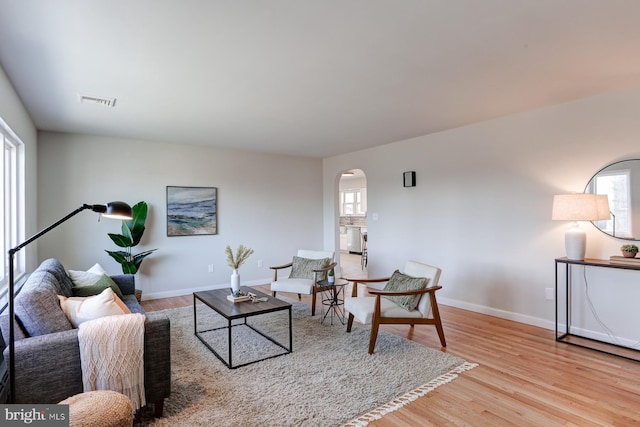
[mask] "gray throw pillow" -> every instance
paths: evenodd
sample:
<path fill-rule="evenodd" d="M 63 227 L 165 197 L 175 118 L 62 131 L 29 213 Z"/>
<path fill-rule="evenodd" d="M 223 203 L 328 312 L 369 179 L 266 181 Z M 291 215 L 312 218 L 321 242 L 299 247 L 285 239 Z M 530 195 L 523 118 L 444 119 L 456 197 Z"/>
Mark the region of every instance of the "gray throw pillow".
<path fill-rule="evenodd" d="M 314 279 L 314 274 L 313 270 L 321 269 L 327 267 L 331 262 L 331 258 L 315 259 L 310 259 L 294 256 L 293 259 L 291 272 L 288 278 L 293 278 Z M 323 273 L 318 275 L 318 280 L 322 280 L 325 278 Z"/>
<path fill-rule="evenodd" d="M 418 278 L 406 275 L 396 270 L 391 277 L 383 290 L 388 291 L 404 291 L 419 290 L 423 289 L 427 286 L 429 279 L 422 277 L 423 278 Z M 421 295 L 408 295 L 404 296 L 385 296 L 385 297 L 401 307 L 409 311 L 413 311 L 418 305 Z"/>

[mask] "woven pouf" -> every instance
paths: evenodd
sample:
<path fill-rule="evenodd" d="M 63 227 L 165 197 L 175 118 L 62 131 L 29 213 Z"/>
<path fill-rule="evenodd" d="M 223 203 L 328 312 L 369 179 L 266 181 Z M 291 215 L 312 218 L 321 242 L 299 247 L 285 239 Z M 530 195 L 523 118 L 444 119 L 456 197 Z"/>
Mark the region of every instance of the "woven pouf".
<path fill-rule="evenodd" d="M 68 398 L 59 403 L 69 405 L 69 427 L 131 427 L 133 424 L 134 416 L 133 407 L 130 399 L 123 394 L 113 391 L 103 391 L 93 391 L 81 393 Z"/>

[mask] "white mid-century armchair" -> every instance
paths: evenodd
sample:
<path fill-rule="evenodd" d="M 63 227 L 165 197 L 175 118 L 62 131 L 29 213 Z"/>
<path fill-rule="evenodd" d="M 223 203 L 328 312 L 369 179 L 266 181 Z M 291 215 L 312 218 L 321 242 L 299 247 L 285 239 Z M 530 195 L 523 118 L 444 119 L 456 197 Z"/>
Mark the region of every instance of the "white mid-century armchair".
<path fill-rule="evenodd" d="M 337 264 L 334 261 L 334 252 L 328 251 L 320 251 L 299 249 L 292 261 L 284 265 L 269 268 L 274 270 L 273 280 L 271 284 L 272 295 L 275 297 L 277 292 L 288 292 L 298 294 L 298 298 L 301 299 L 301 294 L 312 295 L 312 316 L 315 315 L 316 301 L 316 294 L 321 292 L 322 288 L 316 285 L 319 281 L 324 280 L 327 272 L 334 269 Z M 287 277 L 283 277 L 283 273 L 278 278 L 278 271 L 284 269 L 291 268 L 291 274 Z M 309 260 L 314 260 L 318 262 L 309 262 Z"/>
<path fill-rule="evenodd" d="M 380 324 L 408 324 L 412 327 L 416 324 L 430 324 L 436 327 L 442 347 L 447 347 L 441 320 L 436 300 L 435 292 L 442 288 L 438 283 L 441 272 L 439 268 L 414 261 L 408 261 L 402 273 L 413 278 L 424 278 L 427 283 L 423 289 L 398 291 L 389 291 L 382 290 L 390 278 L 370 279 L 348 279 L 353 285 L 351 297 L 345 297 L 344 307 L 349 313 L 347 327 L 347 332 L 351 331 L 354 318 L 364 324 L 371 324 L 371 334 L 369 346 L 369 354 L 373 354 Z M 408 309 L 385 297 L 404 297 L 411 300 L 410 305 L 416 308 Z M 358 283 L 367 284 L 367 291 L 370 296 L 358 296 Z"/>

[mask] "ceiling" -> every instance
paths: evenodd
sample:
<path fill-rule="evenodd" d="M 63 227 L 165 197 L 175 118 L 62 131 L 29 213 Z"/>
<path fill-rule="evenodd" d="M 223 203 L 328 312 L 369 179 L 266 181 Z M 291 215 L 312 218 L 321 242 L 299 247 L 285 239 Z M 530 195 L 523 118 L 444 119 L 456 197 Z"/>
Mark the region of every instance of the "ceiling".
<path fill-rule="evenodd" d="M 640 86 L 640 0 L 221 0 L 0 0 L 0 63 L 28 109 L 38 129 L 242 149 L 299 156 L 328 157 L 620 89 Z M 79 95 L 116 98 L 115 107 L 79 102 Z"/>

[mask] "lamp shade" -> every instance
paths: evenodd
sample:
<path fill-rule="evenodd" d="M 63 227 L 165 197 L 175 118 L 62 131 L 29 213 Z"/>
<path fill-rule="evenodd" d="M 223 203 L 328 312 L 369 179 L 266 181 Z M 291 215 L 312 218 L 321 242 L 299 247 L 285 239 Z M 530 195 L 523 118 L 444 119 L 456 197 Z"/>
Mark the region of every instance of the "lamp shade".
<path fill-rule="evenodd" d="M 106 211 L 102 215 L 108 218 L 129 220 L 133 218 L 132 209 L 127 203 L 119 201 L 116 201 L 107 203 L 106 207 Z"/>
<path fill-rule="evenodd" d="M 110 202 L 105 205 L 85 205 L 85 207 L 90 209 L 95 212 L 102 214 L 103 217 L 114 219 L 131 220 L 133 217 L 132 209 L 127 203 L 119 201 L 113 201 L 115 202 Z"/>
<path fill-rule="evenodd" d="M 598 215 L 598 220 L 608 220 L 611 218 L 611 214 L 608 199 L 608 195 L 604 194 L 597 194 L 596 197 L 597 197 Z"/>
<path fill-rule="evenodd" d="M 566 194 L 562 195 L 555 195 L 553 203 L 552 218 L 554 220 L 585 221 L 605 220 L 610 218 L 608 204 L 608 200 L 606 195 L 587 194 Z"/>

